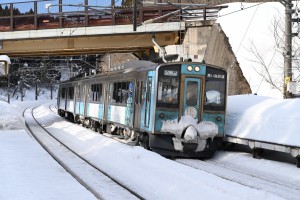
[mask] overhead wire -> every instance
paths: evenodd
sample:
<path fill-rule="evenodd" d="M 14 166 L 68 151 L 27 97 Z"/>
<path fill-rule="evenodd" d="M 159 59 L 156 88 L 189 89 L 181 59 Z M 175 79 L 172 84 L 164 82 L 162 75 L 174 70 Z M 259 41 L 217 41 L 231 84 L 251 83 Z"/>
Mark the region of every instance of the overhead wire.
<path fill-rule="evenodd" d="M 267 2 L 261 2 L 263 3 L 259 3 L 245 8 L 243 5 L 243 9 L 238 10 L 228 13 L 227 13 L 223 15 L 219 15 L 219 18 L 229 15 L 239 12 L 249 9 L 253 7 L 259 6 L 266 3 Z"/>
<path fill-rule="evenodd" d="M 236 54 L 237 54 L 245 38 L 246 34 L 247 34 L 252 23 L 259 7 L 260 6 L 257 6 L 255 12 L 254 12 L 250 21 L 245 32 L 241 41 L 238 47 Z"/>

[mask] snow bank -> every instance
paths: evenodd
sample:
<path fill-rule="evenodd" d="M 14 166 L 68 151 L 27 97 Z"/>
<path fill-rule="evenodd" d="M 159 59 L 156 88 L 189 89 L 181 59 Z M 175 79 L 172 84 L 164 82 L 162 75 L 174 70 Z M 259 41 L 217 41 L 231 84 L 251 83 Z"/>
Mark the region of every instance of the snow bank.
<path fill-rule="evenodd" d="M 0 186 L 0 199 L 11 200 L 18 200 L 22 199 L 31 200 L 36 200 L 40 199 L 49 200 L 65 200 L 84 199 L 92 200 L 97 199 L 61 167 L 49 154 L 45 152 L 43 148 L 32 139 L 28 135 L 25 130 L 7 130 L 3 131 L 0 131 L 0 149 L 1 155 Z"/>
<path fill-rule="evenodd" d="M 300 99 L 288 99 L 280 100 L 271 98 L 252 95 L 239 95 L 237 96 L 230 96 L 228 99 L 226 122 L 226 135 L 267 142 L 300 147 L 300 137 L 298 124 L 300 120 Z"/>
<path fill-rule="evenodd" d="M 24 129 L 25 127 L 25 122 L 23 118 L 21 113 L 11 105 L 6 102 L 0 101 L 0 131 L 3 130 L 13 130 Z"/>

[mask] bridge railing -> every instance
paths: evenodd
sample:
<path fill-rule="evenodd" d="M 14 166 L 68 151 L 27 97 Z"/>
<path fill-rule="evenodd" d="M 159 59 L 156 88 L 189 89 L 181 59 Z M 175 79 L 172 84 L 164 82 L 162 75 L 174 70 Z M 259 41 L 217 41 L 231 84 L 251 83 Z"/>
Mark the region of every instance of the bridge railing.
<path fill-rule="evenodd" d="M 131 1 L 111 0 L 41 0 L 39 1 L 20 2 L 12 3 L 0 3 L 0 32 L 7 31 L 30 30 L 57 28 L 75 27 L 98 26 L 112 25 L 133 24 L 133 7 L 125 4 Z M 136 18 L 137 26 L 150 19 L 157 18 L 159 19 L 154 22 L 177 21 L 182 20 L 183 17 L 187 18 L 194 17 L 195 13 L 194 11 L 190 12 L 178 13 L 160 19 L 160 17 L 180 9 L 178 6 L 166 5 L 168 6 L 143 6 L 142 4 L 138 4 L 136 12 Z M 204 7 L 199 11 L 197 9 L 197 16 L 202 18 L 204 20 L 211 18 L 215 18 L 220 7 L 208 8 Z M 172 0 L 176 3 L 180 3 L 181 0 Z M 158 0 L 159 4 L 165 0 Z"/>

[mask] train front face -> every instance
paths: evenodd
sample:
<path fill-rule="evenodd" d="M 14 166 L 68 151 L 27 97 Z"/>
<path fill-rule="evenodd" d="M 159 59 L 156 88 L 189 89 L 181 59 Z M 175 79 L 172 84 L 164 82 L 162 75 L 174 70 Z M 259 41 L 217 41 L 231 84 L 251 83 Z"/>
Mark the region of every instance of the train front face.
<path fill-rule="evenodd" d="M 224 129 L 225 119 L 227 78 L 226 71 L 220 68 L 199 63 L 182 63 L 176 64 L 161 65 L 157 70 L 156 90 L 156 105 L 154 131 L 153 135 L 150 134 L 150 146 L 153 150 L 158 152 L 163 155 L 170 156 L 195 157 L 211 157 L 216 149 L 216 138 L 220 138 L 224 136 Z"/>

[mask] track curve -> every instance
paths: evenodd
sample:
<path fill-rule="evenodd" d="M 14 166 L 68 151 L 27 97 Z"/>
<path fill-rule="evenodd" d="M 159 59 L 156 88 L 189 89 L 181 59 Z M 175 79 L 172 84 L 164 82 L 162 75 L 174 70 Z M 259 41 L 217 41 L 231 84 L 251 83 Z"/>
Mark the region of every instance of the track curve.
<path fill-rule="evenodd" d="M 26 126 L 30 132 L 33 136 L 53 158 L 75 178 L 79 182 L 99 199 L 122 199 L 126 198 L 131 199 L 145 199 L 134 191 L 114 178 L 110 176 L 103 171 L 75 152 L 61 142 L 42 126 L 34 116 L 33 112 L 37 107 L 34 108 L 27 108 L 24 112 L 24 117 L 26 122 Z M 50 110 L 55 113 L 54 108 L 49 105 Z"/>

